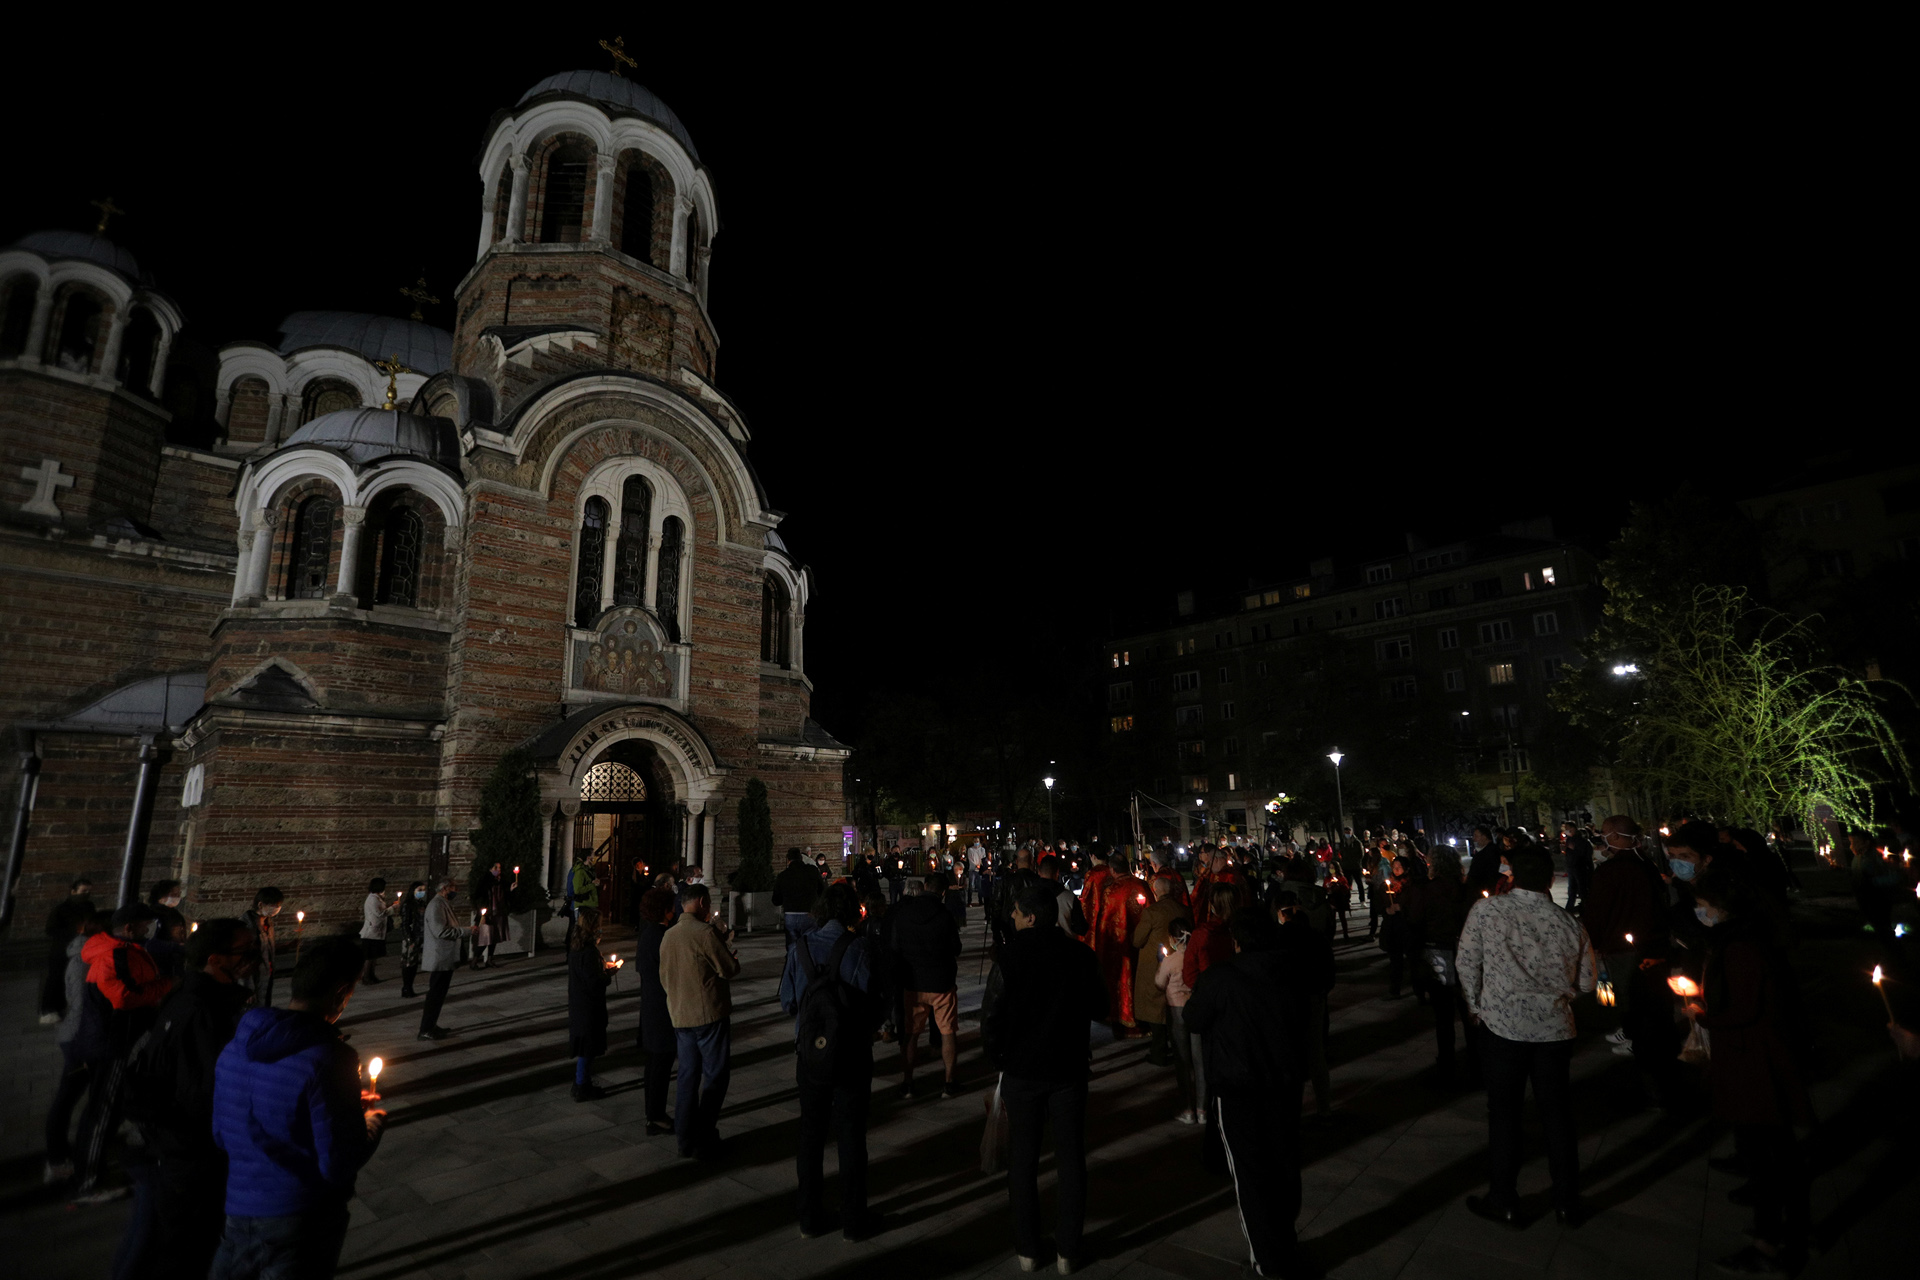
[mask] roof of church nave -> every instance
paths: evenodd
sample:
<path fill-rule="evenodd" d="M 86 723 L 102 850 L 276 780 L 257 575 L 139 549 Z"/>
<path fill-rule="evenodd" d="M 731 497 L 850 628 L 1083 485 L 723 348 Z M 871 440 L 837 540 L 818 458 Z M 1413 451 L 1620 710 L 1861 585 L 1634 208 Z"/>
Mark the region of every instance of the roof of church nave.
<path fill-rule="evenodd" d="M 115 271 L 133 283 L 150 286 L 154 283 L 151 276 L 142 272 L 133 254 L 99 234 L 66 230 L 44 230 L 28 234 L 8 247 L 33 252 L 47 259 L 80 259 L 93 262 Z"/>
<path fill-rule="evenodd" d="M 295 311 L 280 322 L 278 351 L 283 355 L 314 347 L 338 347 L 356 351 L 373 362 L 395 356 L 412 371 L 429 376 L 446 371 L 452 364 L 453 335 L 423 322 L 365 313 L 341 311 Z"/>
<path fill-rule="evenodd" d="M 457 467 L 458 452 L 452 423 L 445 419 L 422 417 L 407 411 L 372 408 L 359 408 L 332 412 L 318 416 L 297 429 L 278 447 L 283 450 L 301 445 L 315 445 L 333 449 L 361 466 L 394 456 L 416 456 L 449 467 Z"/>
<path fill-rule="evenodd" d="M 657 124 L 678 140 L 693 160 L 699 162 L 699 156 L 689 132 L 674 112 L 656 95 L 638 83 L 606 72 L 581 70 L 561 73 L 544 78 L 522 95 L 515 107 L 520 107 L 547 95 L 585 99 L 607 108 L 615 115 L 633 114 Z"/>

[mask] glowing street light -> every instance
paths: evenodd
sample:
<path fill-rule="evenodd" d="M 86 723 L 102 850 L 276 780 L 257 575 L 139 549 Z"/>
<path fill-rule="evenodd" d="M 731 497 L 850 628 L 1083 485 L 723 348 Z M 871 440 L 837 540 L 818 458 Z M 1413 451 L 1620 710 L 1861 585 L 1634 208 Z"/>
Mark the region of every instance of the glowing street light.
<path fill-rule="evenodd" d="M 1327 755 L 1336 770 L 1336 796 L 1337 814 L 1335 838 L 1338 839 L 1340 833 L 1344 831 L 1344 806 L 1340 775 L 1340 766 L 1345 755 L 1337 747 Z"/>
<path fill-rule="evenodd" d="M 1613 665 L 1610 672 L 1617 677 L 1639 674 L 1640 670 L 1637 664 L 1629 662 Z"/>
<path fill-rule="evenodd" d="M 1050 845 L 1054 843 L 1055 837 L 1052 797 L 1056 779 L 1049 774 L 1042 779 L 1047 790 L 1048 802 L 1048 841 Z"/>

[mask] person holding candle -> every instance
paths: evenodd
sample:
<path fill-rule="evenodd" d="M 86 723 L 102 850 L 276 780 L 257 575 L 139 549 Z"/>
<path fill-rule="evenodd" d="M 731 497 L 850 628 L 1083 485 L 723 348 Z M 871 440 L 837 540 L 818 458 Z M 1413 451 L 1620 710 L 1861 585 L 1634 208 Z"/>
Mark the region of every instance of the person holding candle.
<path fill-rule="evenodd" d="M 334 1026 L 350 1000 L 365 960 L 357 938 L 336 936 L 321 939 L 303 953 L 292 974 L 292 997 L 286 1010 L 259 1007 L 248 1010 L 216 1063 L 212 1104 L 213 1138 L 229 1159 L 223 1236 L 209 1273 L 211 1280 L 253 1280 L 257 1277 L 332 1277 L 346 1232 L 357 1175 L 375 1152 L 386 1118 L 360 1091 L 361 1062 Z"/>
<path fill-rule="evenodd" d="M 1108 989 L 1114 1035 L 1118 1039 L 1140 1038 L 1146 1033 L 1138 1027 L 1134 1004 L 1137 949 L 1132 940 L 1149 900 L 1147 885 L 1132 873 L 1131 862 L 1127 855 L 1115 852 L 1107 859 L 1108 876 L 1100 888 L 1093 921 L 1092 937 L 1095 954 Z"/>
<path fill-rule="evenodd" d="M 1747 912 L 1754 889 L 1728 872 L 1710 871 L 1695 885 L 1696 913 L 1709 932 L 1701 1000 L 1687 1002 L 1686 1013 L 1711 1035 L 1709 1086 L 1715 1115 L 1734 1127 L 1736 1152 L 1751 1179 L 1729 1197 L 1753 1208 L 1752 1244 L 1720 1260 L 1721 1269 L 1747 1274 L 1793 1273 L 1804 1259 L 1809 1219 L 1809 1186 L 1793 1128 L 1812 1124 L 1813 1116 L 1798 1047 L 1806 1044 L 1796 984 L 1783 952 L 1770 944 L 1764 924 Z"/>
<path fill-rule="evenodd" d="M 572 1094 L 574 1102 L 593 1101 L 605 1097 L 605 1090 L 591 1082 L 590 1067 L 592 1059 L 607 1052 L 607 992 L 619 962 L 604 958 L 599 949 L 599 911 L 589 908 L 581 911 L 572 935 L 568 957 L 568 1013 L 569 1051 L 576 1063 Z"/>
<path fill-rule="evenodd" d="M 503 863 L 496 861 L 475 877 L 469 893 L 479 914 L 475 918 L 483 928 L 484 942 L 476 942 L 473 969 L 483 969 L 491 965 L 497 946 L 510 939 L 509 898 L 512 891 L 518 888 L 518 868 L 510 883 L 503 875 Z"/>
<path fill-rule="evenodd" d="M 1177 1095 L 1182 1107 L 1175 1117 L 1177 1123 L 1189 1125 L 1201 1123 L 1203 1103 L 1196 1089 L 1195 1048 L 1185 1022 L 1184 1008 L 1191 991 L 1181 976 L 1185 950 L 1192 931 L 1190 921 L 1183 915 L 1170 921 L 1166 941 L 1161 948 L 1154 980 L 1164 997 L 1175 1070 Z"/>
<path fill-rule="evenodd" d="M 265 886 L 256 891 L 252 907 L 241 917 L 259 941 L 261 961 L 253 976 L 252 996 L 254 1004 L 264 1007 L 272 1006 L 276 957 L 275 918 L 281 914 L 285 895 L 275 886 Z"/>
<path fill-rule="evenodd" d="M 1134 1013 L 1137 1021 L 1147 1026 L 1150 1037 L 1147 1060 L 1155 1066 L 1173 1065 L 1178 1061 L 1172 1042 L 1166 995 L 1158 981 L 1160 962 L 1167 953 L 1171 928 L 1177 922 L 1190 922 L 1190 914 L 1175 894 L 1172 879 L 1156 875 L 1149 884 L 1155 901 L 1141 912 L 1134 927 L 1131 940 L 1137 958 L 1133 995 Z"/>

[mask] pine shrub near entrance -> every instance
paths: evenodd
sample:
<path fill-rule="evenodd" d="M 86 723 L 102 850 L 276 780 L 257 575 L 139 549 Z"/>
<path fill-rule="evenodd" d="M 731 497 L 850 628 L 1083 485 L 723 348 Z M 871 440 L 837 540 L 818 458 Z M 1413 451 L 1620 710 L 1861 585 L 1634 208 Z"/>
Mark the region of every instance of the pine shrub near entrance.
<path fill-rule="evenodd" d="M 546 900 L 542 887 L 537 884 L 542 819 L 539 786 L 529 754 L 515 747 L 500 759 L 481 790 L 478 808 L 479 827 L 469 832 L 473 853 L 467 888 L 471 904 L 492 864 L 501 863 L 504 878 L 511 884 L 513 866 L 522 866 L 521 888 L 510 896 L 510 909 L 516 912 L 532 909 Z"/>
<path fill-rule="evenodd" d="M 771 891 L 774 879 L 772 861 L 773 839 L 767 789 L 762 781 L 756 777 L 748 781 L 746 792 L 738 806 L 740 862 L 731 879 L 733 887 L 744 894 Z"/>

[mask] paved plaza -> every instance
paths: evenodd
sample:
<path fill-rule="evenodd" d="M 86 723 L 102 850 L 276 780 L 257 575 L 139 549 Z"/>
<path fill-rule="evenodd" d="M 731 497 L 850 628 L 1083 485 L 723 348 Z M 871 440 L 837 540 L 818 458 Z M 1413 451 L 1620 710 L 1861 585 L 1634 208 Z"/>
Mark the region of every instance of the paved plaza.
<path fill-rule="evenodd" d="M 789 1022 L 775 1003 L 781 942 L 765 933 L 743 939 L 744 976 L 735 983 L 734 1072 L 721 1127 L 726 1152 L 711 1164 L 677 1160 L 672 1138 L 646 1138 L 634 1035 L 638 997 L 627 970 L 611 1003 L 617 1051 L 597 1065 L 611 1096 L 591 1105 L 570 1101 L 563 969 L 558 952 L 457 975 L 444 1021 L 460 1034 L 436 1045 L 414 1040 L 419 1008 L 390 980 L 358 992 L 343 1022 L 363 1056 L 385 1056 L 389 1131 L 360 1182 L 340 1274 L 348 1280 L 665 1277 L 970 1276 L 1015 1274 L 1003 1178 L 978 1173 L 984 1102 L 993 1080 L 974 1043 L 982 966 L 977 908 L 963 961 L 963 1096 L 899 1099 L 896 1049 L 882 1045 L 870 1136 L 874 1203 L 886 1229 L 866 1243 L 797 1238 L 792 1157 L 797 1121 Z M 1631 1066 L 1601 1043 L 1604 1011 L 1585 1006 L 1576 1065 L 1583 1182 L 1595 1219 L 1573 1232 L 1552 1220 L 1537 1129 L 1521 1184 L 1534 1219 L 1524 1231 L 1501 1230 L 1467 1214 L 1461 1197 L 1484 1186 L 1484 1100 L 1470 1092 L 1434 1093 L 1417 1082 L 1433 1055 L 1430 1014 L 1411 998 L 1386 999 L 1384 953 L 1359 936 L 1338 944 L 1331 1049 L 1337 1121 L 1306 1127 L 1302 1240 L 1331 1275 L 1344 1278 L 1691 1277 L 1715 1274 L 1712 1260 L 1741 1246 L 1748 1213 L 1725 1200 L 1737 1180 L 1706 1167 L 1731 1141 L 1711 1120 L 1679 1122 L 1643 1104 Z M 1873 962 L 1848 906 L 1827 898 L 1801 908 L 1809 937 L 1796 956 L 1819 1020 L 1817 1109 L 1825 1124 L 1810 1143 L 1818 1251 L 1803 1274 L 1813 1278 L 1911 1275 L 1913 1076 L 1898 1077 L 1865 969 Z M 1145 1063 L 1143 1041 L 1114 1042 L 1097 1032 L 1090 1109 L 1089 1277 L 1229 1277 L 1242 1274 L 1246 1252 L 1227 1180 L 1202 1170 L 1197 1131 L 1177 1125 L 1172 1072 Z M 104 1277 L 127 1212 L 125 1202 L 78 1212 L 39 1188 L 42 1113 L 59 1063 L 51 1030 L 33 1024 L 33 978 L 10 973 L 0 985 L 0 1252 L 8 1277 Z"/>

